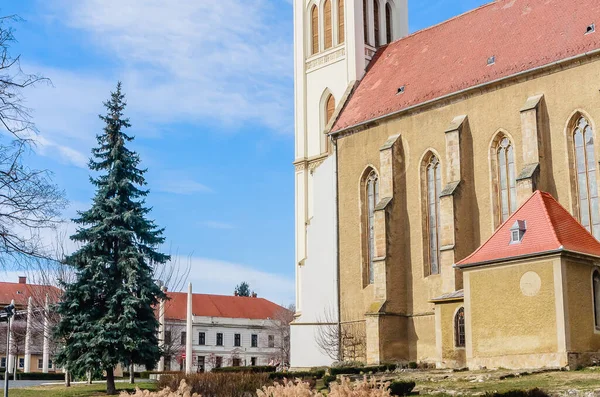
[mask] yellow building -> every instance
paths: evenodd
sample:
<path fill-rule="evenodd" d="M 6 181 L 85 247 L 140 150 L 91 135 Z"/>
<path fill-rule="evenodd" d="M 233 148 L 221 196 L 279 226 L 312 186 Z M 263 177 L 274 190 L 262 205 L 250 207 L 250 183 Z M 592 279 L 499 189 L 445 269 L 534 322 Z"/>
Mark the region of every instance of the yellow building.
<path fill-rule="evenodd" d="M 339 311 L 341 324 L 354 339 L 365 339 L 359 358 L 369 363 L 412 361 L 433 363 L 443 367 L 538 367 L 577 366 L 594 360 L 600 347 L 600 330 L 595 315 L 599 303 L 594 293 L 600 254 L 595 237 L 600 239 L 599 167 L 600 145 L 596 143 L 596 124 L 600 119 L 600 35 L 594 23 L 600 23 L 600 3 L 596 0 L 500 0 L 378 48 L 360 81 L 351 83 L 351 93 L 338 104 L 326 132 L 331 139 L 329 155 L 334 157 L 336 166 Z M 581 239 L 586 229 L 587 252 L 558 246 L 549 251 L 536 246 L 537 239 L 554 238 L 554 243 Z M 504 244 L 492 261 L 471 261 L 496 238 Z M 553 217 L 532 220 L 532 211 L 557 210 L 568 228 L 552 223 Z M 526 258 L 513 254 L 524 246 L 533 247 Z M 512 234 L 524 240 L 511 243 Z M 552 237 L 555 229 L 565 234 Z"/>

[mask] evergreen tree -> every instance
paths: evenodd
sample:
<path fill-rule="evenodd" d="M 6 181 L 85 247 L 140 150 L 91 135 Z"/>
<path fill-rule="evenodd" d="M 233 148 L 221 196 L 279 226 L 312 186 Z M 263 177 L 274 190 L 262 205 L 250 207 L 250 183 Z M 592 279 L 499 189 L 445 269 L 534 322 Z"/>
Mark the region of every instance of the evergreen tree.
<path fill-rule="evenodd" d="M 237 285 L 234 292 L 237 296 L 248 297 L 251 295 L 249 283 L 243 282 L 241 284 Z"/>
<path fill-rule="evenodd" d="M 80 226 L 71 239 L 82 244 L 80 249 L 67 258 L 67 263 L 74 267 L 76 277 L 73 283 L 63 284 L 64 296 L 57 309 L 62 318 L 55 332 L 66 342 L 58 357 L 58 362 L 75 374 L 101 370 L 107 374 L 107 394 L 116 394 L 113 369 L 118 363 L 146 365 L 151 370 L 160 358 L 157 335 L 158 325 L 153 309 L 165 296 L 153 279 L 152 264 L 164 263 L 171 258 L 155 250 L 164 240 L 161 229 L 147 217 L 150 211 L 145 205 L 145 170 L 138 168 L 140 160 L 136 153 L 126 148 L 126 144 L 134 139 L 123 132 L 131 125 L 123 113 L 126 105 L 119 82 L 116 90 L 105 104 L 107 114 L 99 117 L 105 122 L 104 132 L 97 136 L 98 147 L 94 149 L 88 168 L 99 173 L 98 178 L 90 178 L 97 190 L 91 208 L 78 214 L 78 218 L 73 220 Z"/>

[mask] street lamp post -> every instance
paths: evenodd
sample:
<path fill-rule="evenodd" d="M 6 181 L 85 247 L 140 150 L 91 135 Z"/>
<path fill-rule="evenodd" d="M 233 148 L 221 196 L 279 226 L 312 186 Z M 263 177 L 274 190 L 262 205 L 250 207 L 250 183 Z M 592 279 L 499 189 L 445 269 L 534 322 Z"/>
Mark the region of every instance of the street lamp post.
<path fill-rule="evenodd" d="M 7 337 L 6 360 L 4 382 L 4 397 L 8 397 L 9 375 L 9 364 L 8 360 L 10 347 L 10 334 L 11 330 L 10 326 L 11 318 L 15 315 L 16 311 L 14 303 L 14 300 L 12 300 L 10 305 L 5 307 L 4 310 L 6 314 L 7 322 Z"/>

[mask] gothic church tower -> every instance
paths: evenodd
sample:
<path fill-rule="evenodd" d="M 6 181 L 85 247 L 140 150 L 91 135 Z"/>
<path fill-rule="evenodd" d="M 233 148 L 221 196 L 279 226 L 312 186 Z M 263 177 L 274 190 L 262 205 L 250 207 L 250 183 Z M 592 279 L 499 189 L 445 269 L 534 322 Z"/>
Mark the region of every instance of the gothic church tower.
<path fill-rule="evenodd" d="M 355 83 L 362 78 L 366 68 L 378 47 L 405 36 L 408 31 L 407 0 L 294 0 L 295 138 L 295 186 L 296 196 L 295 213 L 296 251 L 295 256 L 296 278 L 296 317 L 291 330 L 291 367 L 299 368 L 328 365 L 334 360 L 319 348 L 317 340 L 327 327 L 335 327 L 339 318 L 338 289 L 335 149 L 326 134 Z"/>

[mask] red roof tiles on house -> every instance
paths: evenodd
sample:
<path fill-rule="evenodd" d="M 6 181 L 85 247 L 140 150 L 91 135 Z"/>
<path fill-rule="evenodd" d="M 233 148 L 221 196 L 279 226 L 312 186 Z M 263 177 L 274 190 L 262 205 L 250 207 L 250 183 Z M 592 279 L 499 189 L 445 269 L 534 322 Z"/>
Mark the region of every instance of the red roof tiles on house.
<path fill-rule="evenodd" d="M 51 302 L 56 302 L 59 298 L 62 292 L 58 288 L 51 286 L 38 285 L 32 284 L 16 283 L 0 282 L 0 305 L 2 306 L 10 304 L 13 298 L 17 307 L 26 307 L 29 297 L 31 297 L 35 306 L 43 306 L 45 299 L 47 293 L 50 301 Z"/>
<path fill-rule="evenodd" d="M 192 311 L 194 316 L 200 316 L 230 318 L 257 319 L 276 319 L 286 309 L 274 303 L 262 298 L 231 296 L 200 294 L 192 294 Z M 165 304 L 165 316 L 167 319 L 186 320 L 187 306 L 187 293 L 169 292 L 167 294 L 170 299 Z"/>
<path fill-rule="evenodd" d="M 492 236 L 471 255 L 456 264 L 460 267 L 503 260 L 517 257 L 561 250 L 591 255 L 600 257 L 600 243 L 563 207 L 548 193 L 536 191 Z M 511 229 L 517 220 L 526 222 L 526 230 L 520 243 L 511 244 Z"/>
<path fill-rule="evenodd" d="M 600 48 L 600 32 L 586 34 L 587 27 L 593 23 L 600 25 L 600 0 L 499 0 L 427 29 L 422 30 L 379 49 L 364 76 L 333 127 L 334 132 L 427 102 L 472 87 L 539 67 Z M 488 66 L 488 60 L 495 56 L 495 63 Z M 398 95 L 398 88 L 405 86 L 404 93 Z"/>

